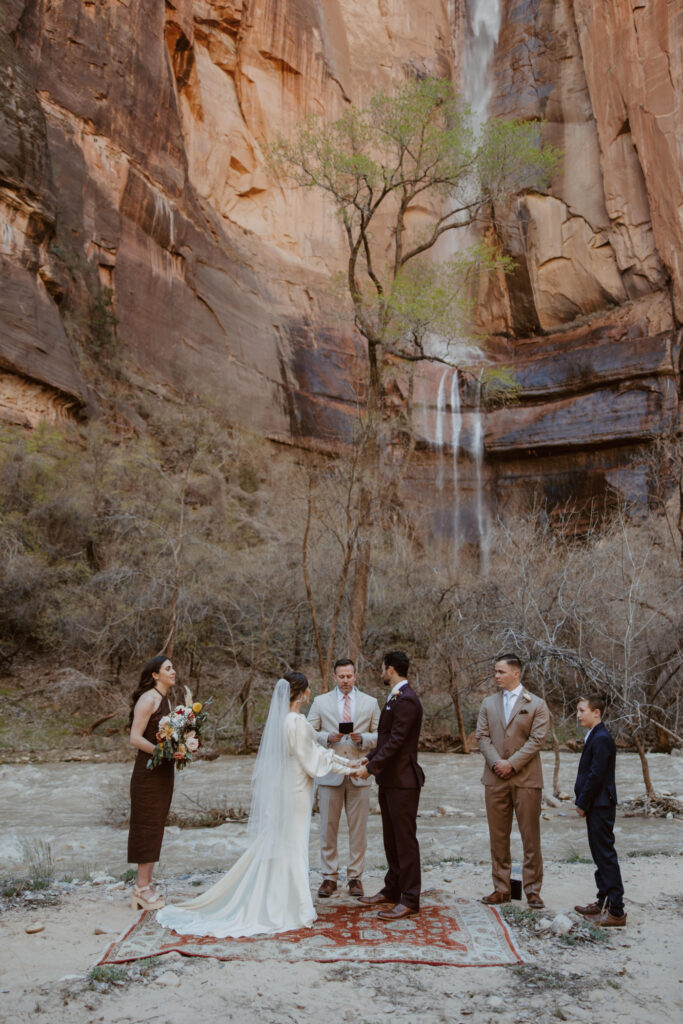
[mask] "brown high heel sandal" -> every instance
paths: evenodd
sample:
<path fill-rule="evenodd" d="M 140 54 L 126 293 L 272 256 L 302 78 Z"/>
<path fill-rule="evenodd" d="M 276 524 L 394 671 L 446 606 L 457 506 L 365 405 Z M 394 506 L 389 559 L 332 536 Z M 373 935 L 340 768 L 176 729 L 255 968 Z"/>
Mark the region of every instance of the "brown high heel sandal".
<path fill-rule="evenodd" d="M 157 893 L 152 885 L 147 886 L 140 889 L 135 884 L 131 896 L 131 909 L 154 910 L 162 909 L 166 902 L 164 896 Z M 142 894 L 145 893 L 151 893 L 151 899 Z"/>

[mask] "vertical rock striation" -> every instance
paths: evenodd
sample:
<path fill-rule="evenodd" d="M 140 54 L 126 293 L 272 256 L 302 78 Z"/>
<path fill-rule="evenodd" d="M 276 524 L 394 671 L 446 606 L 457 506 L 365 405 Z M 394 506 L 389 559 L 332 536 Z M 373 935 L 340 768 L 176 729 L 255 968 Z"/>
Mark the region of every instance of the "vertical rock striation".
<path fill-rule="evenodd" d="M 112 295 L 119 342 L 144 381 L 218 401 L 231 417 L 273 437 L 325 447 L 347 437 L 355 412 L 358 339 L 329 316 L 328 278 L 342 266 L 344 246 L 335 214 L 320 196 L 286 191 L 266 173 L 264 145 L 312 112 L 330 118 L 409 74 L 451 75 L 461 64 L 466 0 L 166 0 L 165 4 L 108 0 L 2 0 L 0 45 L 0 416 L 26 423 L 73 412 L 88 399 L 73 341 L 88 347 L 87 310 L 106 287 Z M 502 242 L 517 261 L 512 278 L 482 286 L 481 317 L 523 386 L 520 407 L 488 413 L 485 437 L 497 494 L 512 502 L 538 486 L 552 501 L 566 502 L 612 489 L 643 496 L 648 484 L 635 456 L 650 437 L 676 429 L 679 327 L 683 320 L 681 138 L 683 10 L 677 0 L 503 0 L 503 19 L 493 67 L 492 114 L 544 120 L 544 134 L 565 152 L 562 168 L 548 193 L 523 196 L 497 214 Z M 427 410 L 417 488 L 433 475 Z M 427 367 L 417 387 L 425 407 L 434 404 L 437 372 Z M 460 486 L 471 490 L 474 470 L 465 457 Z M 467 449 L 467 397 L 464 393 L 463 445 Z M 77 338 L 72 325 L 86 320 Z"/>

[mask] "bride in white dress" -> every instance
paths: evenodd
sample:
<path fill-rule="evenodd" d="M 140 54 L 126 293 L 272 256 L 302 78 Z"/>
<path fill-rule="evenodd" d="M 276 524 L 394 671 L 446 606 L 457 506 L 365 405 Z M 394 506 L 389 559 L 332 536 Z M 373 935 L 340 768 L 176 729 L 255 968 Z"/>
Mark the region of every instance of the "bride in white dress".
<path fill-rule="evenodd" d="M 311 697 L 305 674 L 292 672 L 278 681 L 274 691 L 252 778 L 252 798 L 248 829 L 250 845 L 232 868 L 209 891 L 186 903 L 166 906 L 157 913 L 157 922 L 181 934 L 219 937 L 240 937 L 281 932 L 311 926 L 316 917 L 310 890 L 308 852 L 314 777 L 321 777 L 330 772 L 352 774 L 356 767 L 318 744 L 313 728 L 298 711 Z"/>

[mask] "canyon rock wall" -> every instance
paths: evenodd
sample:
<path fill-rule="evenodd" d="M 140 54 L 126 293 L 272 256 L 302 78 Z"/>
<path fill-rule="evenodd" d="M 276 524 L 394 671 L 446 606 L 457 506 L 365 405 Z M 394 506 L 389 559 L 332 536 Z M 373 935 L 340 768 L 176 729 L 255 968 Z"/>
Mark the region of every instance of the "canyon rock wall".
<path fill-rule="evenodd" d="M 338 270 L 342 241 L 336 216 L 319 196 L 286 191 L 266 175 L 263 145 L 313 111 L 331 119 L 376 88 L 401 81 L 409 70 L 450 75 L 452 38 L 441 0 L 366 5 L 365 0 L 179 0 L 163 4 L 106 0 L 3 0 L 0 9 L 3 132 L 0 171 L 2 233 L 0 365 L 29 386 L 52 388 L 56 404 L 84 405 L 89 396 L 79 367 L 90 343 L 89 313 L 104 288 L 113 301 L 118 341 L 144 384 L 198 395 L 222 406 L 231 418 L 276 437 L 335 435 L 349 400 L 349 374 L 357 344 L 348 327 L 325 324 L 321 310 L 331 272 Z M 16 402 L 3 402 L 0 388 L 0 408 L 5 418 L 24 422 Z M 306 392 L 312 380 L 321 394 Z"/>
<path fill-rule="evenodd" d="M 683 285 L 680 260 L 683 249 L 683 176 L 681 172 L 683 108 L 683 8 L 666 0 L 621 0 L 602 6 L 587 0 L 506 0 L 492 71 L 496 82 L 490 112 L 498 116 L 542 119 L 544 137 L 563 151 L 562 165 L 547 195 L 525 195 L 499 214 L 501 238 L 517 262 L 513 276 L 490 291 L 483 319 L 493 333 L 504 331 L 509 346 L 505 357 L 521 386 L 520 405 L 487 415 L 486 442 L 497 501 L 505 506 L 520 489 L 532 490 L 561 505 L 614 493 L 631 500 L 645 500 L 653 488 L 653 466 L 643 453 L 653 438 L 677 434 Z"/>
<path fill-rule="evenodd" d="M 470 12 L 464 0 L 171 0 L 164 4 L 101 0 L 0 0 L 0 417 L 27 424 L 97 406 L 87 367 L 101 357 L 90 314 L 102 296 L 113 303 L 117 341 L 142 386 L 218 403 L 228 416 L 276 439 L 325 447 L 347 436 L 355 413 L 360 346 L 351 329 L 330 315 L 329 278 L 343 265 L 343 241 L 335 214 L 319 195 L 285 190 L 267 174 L 263 146 L 312 112 L 335 118 L 349 105 L 412 74 L 457 75 Z M 677 419 L 679 327 L 683 319 L 681 141 L 683 12 L 676 0 L 620 0 L 599 6 L 588 0 L 503 0 L 502 26 L 494 56 L 492 114 L 543 119 L 545 136 L 565 151 L 562 166 L 548 194 L 528 195 L 498 213 L 501 239 L 517 263 L 512 277 L 481 284 L 480 319 L 496 338 L 495 350 L 515 370 L 521 388 L 520 405 L 485 415 L 489 504 L 512 504 L 536 488 L 557 503 L 598 495 L 610 488 L 633 497 L 648 493 L 647 471 L 637 468 L 639 450 L 654 436 L 672 433 Z M 435 472 L 434 405 L 441 368 L 426 366 L 417 384 L 421 461 L 415 471 L 415 491 Z M 475 393 L 464 374 L 461 485 L 467 523 L 475 516 Z M 449 519 L 435 502 L 435 519 Z"/>

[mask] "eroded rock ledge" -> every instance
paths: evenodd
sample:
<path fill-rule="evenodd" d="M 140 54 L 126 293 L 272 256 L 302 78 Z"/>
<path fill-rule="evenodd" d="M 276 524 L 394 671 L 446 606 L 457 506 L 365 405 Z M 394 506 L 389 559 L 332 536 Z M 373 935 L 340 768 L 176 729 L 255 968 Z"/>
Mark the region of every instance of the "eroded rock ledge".
<path fill-rule="evenodd" d="M 5 0 L 0 35 L 0 330 L 1 406 L 10 421 L 31 423 L 75 411 L 88 397 L 68 329 L 79 301 L 105 287 L 112 291 L 119 343 L 144 378 L 220 403 L 231 418 L 280 440 L 325 447 L 346 438 L 354 414 L 357 341 L 329 317 L 326 283 L 342 262 L 343 244 L 334 214 L 319 196 L 285 193 L 266 173 L 262 145 L 312 111 L 334 118 L 349 104 L 414 72 L 457 75 L 464 20 L 460 7 L 439 1 L 283 0 L 178 0 L 161 5 L 70 0 Z M 500 214 L 503 243 L 518 262 L 513 278 L 481 288 L 480 316 L 522 384 L 520 406 L 487 413 L 485 439 L 490 462 L 489 500 L 542 483 L 548 495 L 598 489 L 633 469 L 634 452 L 650 438 L 674 430 L 678 398 L 678 327 L 683 319 L 681 270 L 683 198 L 675 132 L 681 121 L 683 14 L 676 3 L 620 0 L 605 9 L 585 0 L 507 0 L 495 62 L 494 113 L 545 119 L 547 136 L 565 151 L 563 166 L 548 195 L 528 195 Z M 429 429 L 440 369 L 426 367 L 419 384 L 426 412 L 416 486 L 426 488 L 434 467 Z M 462 487 L 473 479 L 463 467 Z"/>

